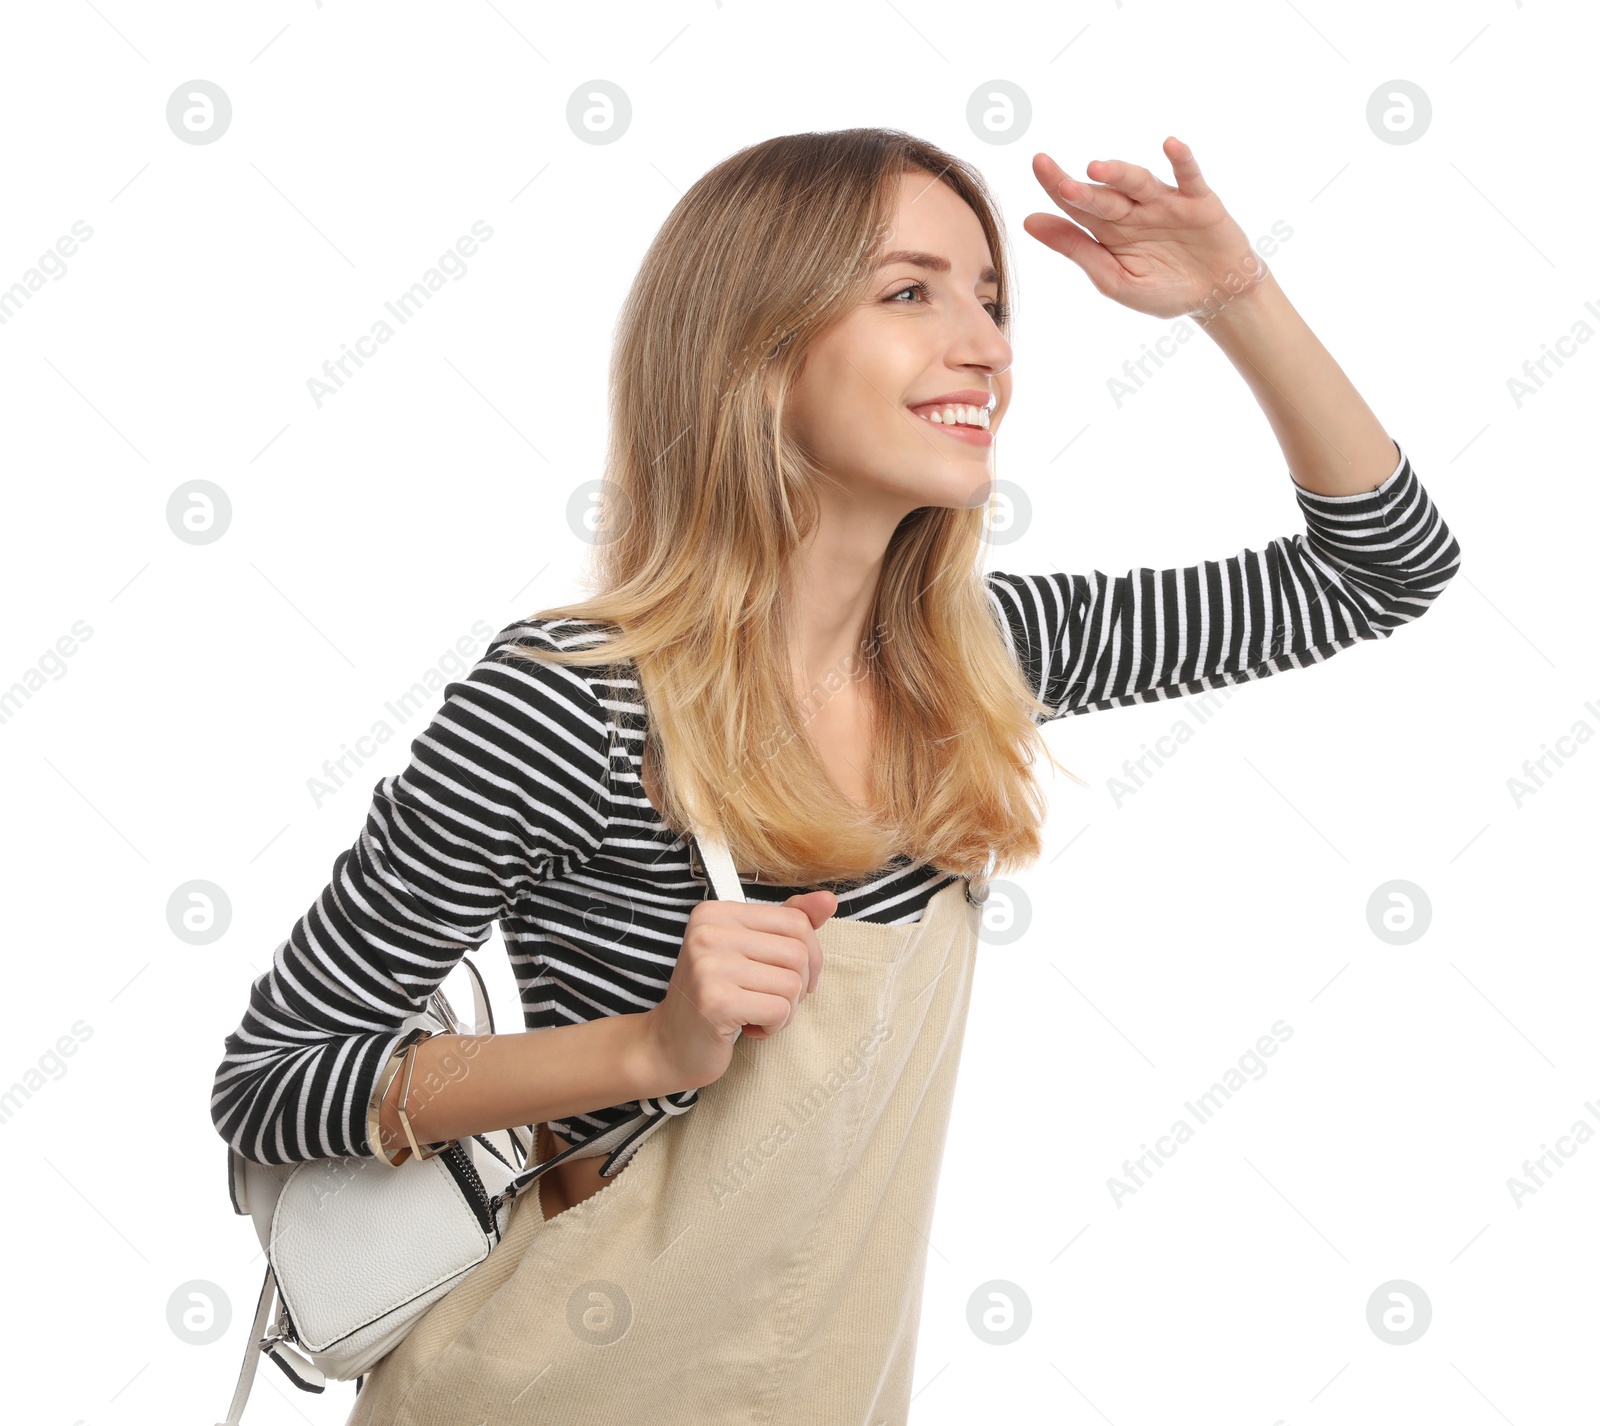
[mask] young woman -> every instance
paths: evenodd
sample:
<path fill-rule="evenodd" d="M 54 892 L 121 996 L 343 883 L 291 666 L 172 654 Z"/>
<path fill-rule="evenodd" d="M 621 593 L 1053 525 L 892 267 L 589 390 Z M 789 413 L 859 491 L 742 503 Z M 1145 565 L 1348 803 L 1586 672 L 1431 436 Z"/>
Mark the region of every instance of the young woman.
<path fill-rule="evenodd" d="M 409 1118 L 427 1145 L 514 1125 L 537 1126 L 541 1160 L 580 1145 L 518 1201 L 506 1236 L 365 1379 L 350 1422 L 902 1422 L 910 1397 L 925 1253 L 988 876 L 1036 859 L 1045 804 L 1032 772 L 1044 721 L 1303 669 L 1421 615 L 1459 566 L 1459 550 L 1408 461 L 1292 307 L 1179 140 L 1166 140 L 1175 186 L 1128 162 L 1093 162 L 1081 183 L 1040 154 L 1033 171 L 1064 216 L 1030 214 L 1025 229 L 1079 266 L 1103 295 L 1154 317 L 1192 316 L 1244 375 L 1279 439 L 1307 530 L 1221 562 L 1117 576 L 979 572 L 996 437 L 1011 400 L 1010 267 L 997 208 L 976 171 L 950 154 L 895 130 L 861 129 L 780 137 L 738 152 L 700 179 L 671 213 L 646 256 L 621 320 L 612 373 L 612 420 L 593 597 L 506 626 L 415 742 L 406 771 L 378 782 L 364 829 L 257 983 L 216 1075 L 212 1118 L 234 1151 L 261 1164 L 409 1153 L 396 1116 L 399 1028 L 462 956 L 501 924 L 531 1034 L 435 1037 L 415 1046 Z M 633 1119 L 648 1123 L 621 1165 L 582 1148 Z"/>

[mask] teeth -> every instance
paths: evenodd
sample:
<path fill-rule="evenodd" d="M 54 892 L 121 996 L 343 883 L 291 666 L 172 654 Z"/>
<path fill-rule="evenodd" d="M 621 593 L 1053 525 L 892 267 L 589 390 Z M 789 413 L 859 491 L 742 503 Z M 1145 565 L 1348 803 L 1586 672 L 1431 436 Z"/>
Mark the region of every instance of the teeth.
<path fill-rule="evenodd" d="M 985 407 L 952 404 L 939 408 L 933 408 L 930 412 L 918 413 L 935 424 L 950 425 L 964 425 L 987 430 L 990 423 L 989 410 Z"/>

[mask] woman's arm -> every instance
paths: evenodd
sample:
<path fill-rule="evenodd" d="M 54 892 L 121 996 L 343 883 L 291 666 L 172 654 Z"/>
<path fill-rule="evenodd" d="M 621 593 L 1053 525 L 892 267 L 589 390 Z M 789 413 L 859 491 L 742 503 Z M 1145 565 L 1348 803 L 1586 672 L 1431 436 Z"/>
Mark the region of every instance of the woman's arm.
<path fill-rule="evenodd" d="M 1121 576 L 989 574 L 989 589 L 1019 661 L 1054 717 L 1201 691 L 1314 664 L 1362 639 L 1386 638 L 1399 624 L 1419 617 L 1459 568 L 1460 548 L 1403 454 L 1290 303 L 1202 175 L 1189 146 L 1169 137 L 1164 145 L 1177 186 L 1160 182 L 1147 169 L 1120 161 L 1092 161 L 1085 170 L 1097 182 L 1080 184 L 1044 153 L 1035 156 L 1034 174 L 1064 216 L 1034 212 L 1023 221 L 1029 234 L 1080 266 L 1098 291 L 1130 309 L 1162 317 L 1190 316 L 1218 343 L 1255 392 L 1283 449 L 1307 531 L 1222 560 L 1170 570 L 1134 569 Z"/>
<path fill-rule="evenodd" d="M 1165 570 L 1138 567 L 1123 574 L 987 574 L 990 597 L 1030 684 L 1053 711 L 1038 721 L 1190 694 L 1314 665 L 1362 640 L 1386 639 L 1396 628 L 1421 616 L 1460 567 L 1460 548 L 1403 453 L 1391 445 L 1392 468 L 1373 491 L 1328 497 L 1294 486 L 1307 530 L 1218 561 Z"/>
<path fill-rule="evenodd" d="M 1240 227 L 1205 181 L 1191 148 L 1173 136 L 1163 144 L 1176 184 L 1160 182 L 1148 169 L 1119 160 L 1093 160 L 1084 170 L 1095 182 L 1079 183 L 1044 153 L 1035 156 L 1034 175 L 1063 215 L 1033 212 L 1024 221 L 1025 231 L 1078 265 L 1102 294 L 1133 310 L 1161 317 L 1190 317 L 1215 340 L 1249 384 L 1268 418 L 1296 484 L 1316 494 L 1339 496 L 1373 491 L 1394 468 L 1396 450 L 1376 417 L 1290 303 Z"/>
<path fill-rule="evenodd" d="M 1374 490 L 1393 469 L 1398 449 L 1335 360 L 1309 328 L 1269 271 L 1257 284 L 1221 303 L 1213 314 L 1194 314 L 1194 320 L 1210 335 L 1247 382 L 1270 423 L 1295 483 L 1305 489 L 1326 496 L 1354 495 Z"/>
<path fill-rule="evenodd" d="M 362 832 L 335 863 L 331 879 L 274 953 L 271 967 L 252 984 L 247 1006 L 215 1072 L 211 1110 L 215 1130 L 245 1159 L 275 1165 L 340 1156 L 376 1156 L 369 1138 L 369 1110 L 381 1073 L 405 1032 L 402 1028 L 470 948 L 481 944 L 517 901 L 596 855 L 608 829 L 610 732 L 603 707 L 580 670 L 496 656 L 502 643 L 538 641 L 539 630 L 513 625 L 464 678 L 447 686 L 444 705 L 412 744 L 410 766 L 376 785 Z M 519 1072 L 551 1067 L 555 1080 L 505 1090 L 508 1118 L 483 1123 L 487 1076 L 475 1073 L 443 1086 L 422 1120 L 461 1120 L 480 1130 L 533 1122 L 523 1111 L 589 1097 L 588 1111 L 630 1099 L 608 1096 L 636 1076 L 635 1065 L 597 1066 L 587 1060 L 625 1031 L 584 1029 L 492 1036 L 483 1063 Z M 578 1050 L 582 1063 L 551 1066 L 553 1050 Z M 423 1047 L 420 1070 L 446 1047 Z"/>
<path fill-rule="evenodd" d="M 638 1012 L 538 1030 L 480 1036 L 437 1035 L 416 1046 L 406 1113 L 419 1144 L 435 1143 L 509 1127 L 564 1119 L 638 1099 L 668 1095 L 683 1088 L 662 1076 L 649 1012 Z M 397 1113 L 404 1073 L 393 1078 L 380 1105 L 378 1143 L 370 1145 L 378 1157 L 398 1166 L 412 1153 Z"/>

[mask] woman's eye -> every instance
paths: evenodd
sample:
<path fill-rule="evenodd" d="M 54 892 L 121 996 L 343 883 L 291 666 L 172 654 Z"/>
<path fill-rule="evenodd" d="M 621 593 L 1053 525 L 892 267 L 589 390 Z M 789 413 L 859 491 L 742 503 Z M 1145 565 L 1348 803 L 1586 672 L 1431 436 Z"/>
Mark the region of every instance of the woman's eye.
<path fill-rule="evenodd" d="M 925 300 L 927 293 L 927 289 L 924 283 L 918 281 L 910 284 L 906 287 L 893 294 L 889 300 L 893 301 L 904 296 L 908 293 L 919 292 Z"/>
<path fill-rule="evenodd" d="M 930 295 L 926 284 L 920 281 L 915 281 L 891 295 L 886 301 L 895 302 L 911 293 L 918 293 L 921 300 L 927 300 Z M 996 299 L 984 304 L 997 325 L 1004 325 L 1006 318 L 1006 307 Z M 912 305 L 907 302 L 900 305 Z"/>

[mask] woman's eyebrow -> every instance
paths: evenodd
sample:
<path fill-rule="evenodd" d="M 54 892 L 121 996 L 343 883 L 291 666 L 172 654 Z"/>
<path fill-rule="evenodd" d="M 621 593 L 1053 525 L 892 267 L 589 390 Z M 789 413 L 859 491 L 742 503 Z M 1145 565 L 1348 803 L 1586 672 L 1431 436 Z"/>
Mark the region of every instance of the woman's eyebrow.
<path fill-rule="evenodd" d="M 951 266 L 949 260 L 941 256 L 916 250 L 897 250 L 887 254 L 877 266 L 881 267 L 902 264 L 917 266 L 939 273 L 949 273 Z M 979 275 L 979 282 L 998 282 L 998 274 L 993 266 L 986 266 Z"/>

